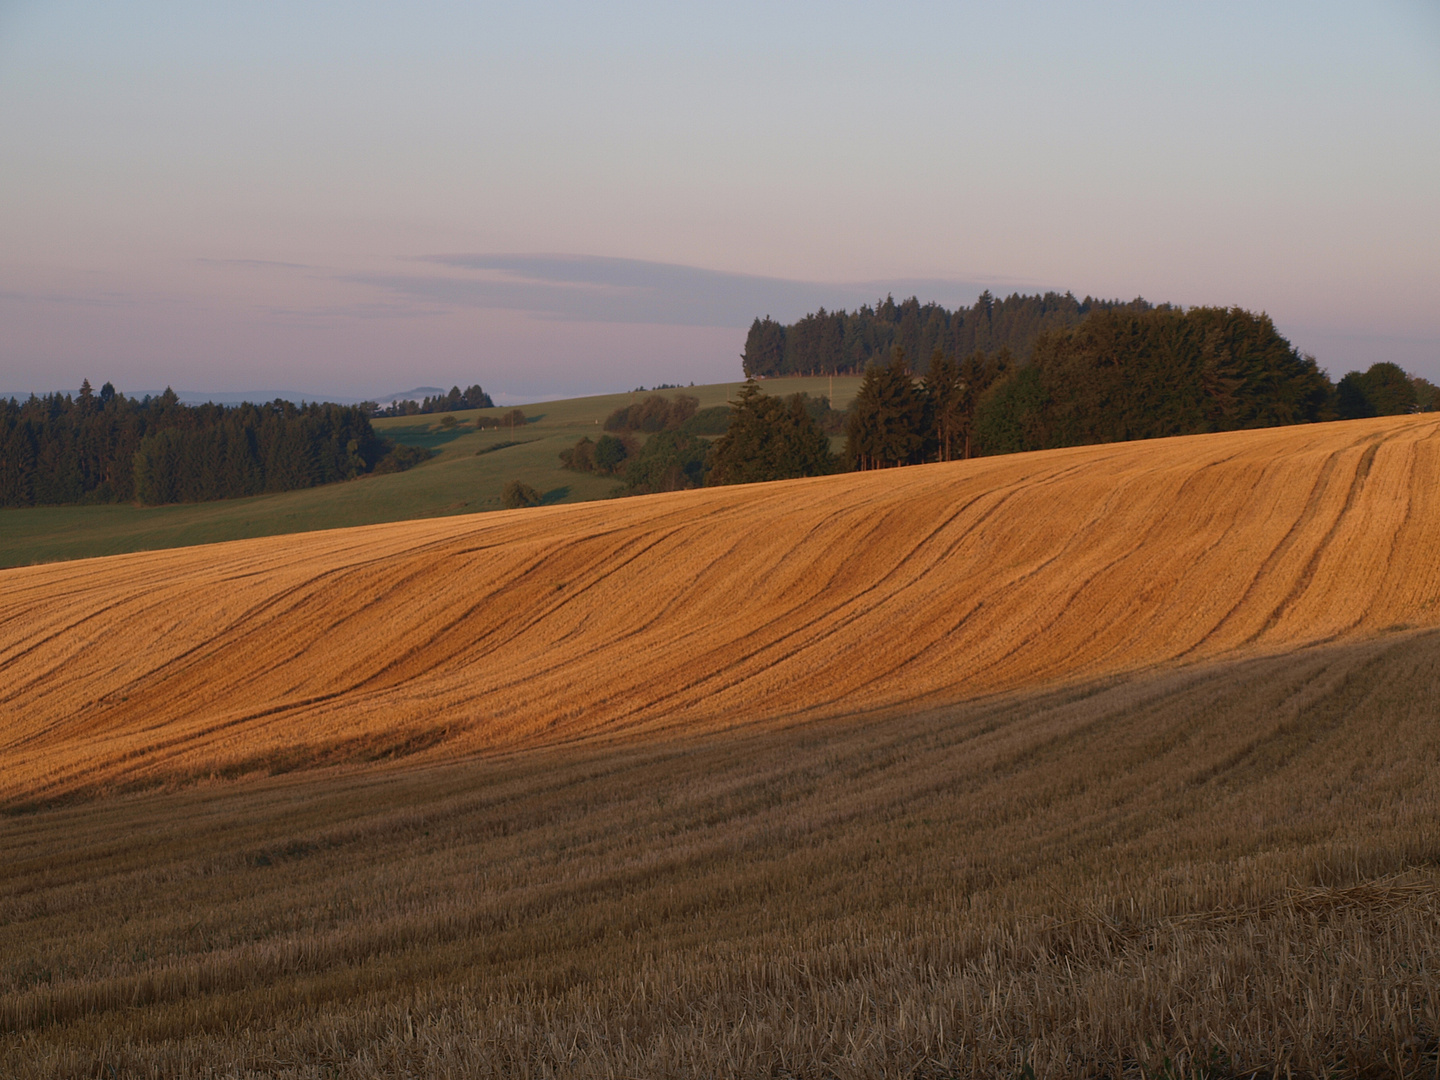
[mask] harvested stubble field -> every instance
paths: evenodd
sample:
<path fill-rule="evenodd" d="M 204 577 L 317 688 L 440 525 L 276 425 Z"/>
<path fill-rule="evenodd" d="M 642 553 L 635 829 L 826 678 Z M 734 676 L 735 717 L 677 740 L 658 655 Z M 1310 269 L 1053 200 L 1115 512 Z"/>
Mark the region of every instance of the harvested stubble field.
<path fill-rule="evenodd" d="M 1068 450 L 872 474 L 323 533 L 0 573 L 0 795 L 14 812 L 0 827 L 0 1075 L 1004 1075 L 1147 1074 L 1440 1075 L 1440 829 L 1440 438 L 1433 420 L 1404 418 Z"/>

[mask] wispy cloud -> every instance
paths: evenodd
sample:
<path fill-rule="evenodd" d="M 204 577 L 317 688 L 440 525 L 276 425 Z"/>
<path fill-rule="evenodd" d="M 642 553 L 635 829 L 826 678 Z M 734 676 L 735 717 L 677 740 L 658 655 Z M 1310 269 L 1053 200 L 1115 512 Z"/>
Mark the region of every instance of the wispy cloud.
<path fill-rule="evenodd" d="M 421 305 L 407 301 L 388 302 L 359 302 L 344 304 L 319 305 L 305 308 L 273 306 L 262 309 L 270 316 L 278 320 L 296 323 L 318 322 L 333 323 L 347 320 L 406 319 L 424 318 L 444 311 L 433 304 Z"/>
<path fill-rule="evenodd" d="M 198 263 L 208 265 L 238 267 L 260 269 L 292 269 L 296 270 L 315 269 L 311 265 L 271 260 L 199 257 L 193 260 Z"/>
<path fill-rule="evenodd" d="M 97 308 L 126 307 L 137 305 L 140 301 L 133 295 L 121 291 L 88 289 L 71 292 L 26 292 L 10 290 L 0 290 L 0 300 L 17 301 L 33 304 L 58 305 Z"/>
<path fill-rule="evenodd" d="M 755 317 L 767 314 L 788 321 L 819 308 L 852 308 L 892 293 L 898 297 L 913 295 L 951 305 L 970 302 L 981 291 L 996 284 L 942 279 L 907 279 L 846 283 L 827 283 L 723 272 L 683 265 L 599 256 L 540 254 L 460 254 L 425 255 L 416 261 L 458 273 L 352 274 L 342 280 L 372 285 L 403 296 L 440 305 L 525 311 L 547 318 L 571 321 L 725 327 L 746 327 Z"/>

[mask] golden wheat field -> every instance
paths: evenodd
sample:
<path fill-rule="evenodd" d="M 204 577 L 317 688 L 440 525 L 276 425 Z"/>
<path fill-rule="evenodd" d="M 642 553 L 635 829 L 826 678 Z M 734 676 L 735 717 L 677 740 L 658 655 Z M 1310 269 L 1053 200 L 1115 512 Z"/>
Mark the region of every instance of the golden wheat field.
<path fill-rule="evenodd" d="M 0 571 L 0 1076 L 37 1077 L 914 1077 L 1440 1077 L 1440 422 L 1410 417 L 1085 448 L 766 485 L 319 533 Z"/>
<path fill-rule="evenodd" d="M 324 532 L 11 570 L 1 574 L 0 799 L 12 803 L 185 779 L 417 752 L 454 753 L 788 721 L 838 714 L 920 708 L 1006 690 L 1226 656 L 1271 652 L 1440 621 L 1440 440 L 1435 419 L 1409 417 L 1103 446 L 675 495 Z"/>

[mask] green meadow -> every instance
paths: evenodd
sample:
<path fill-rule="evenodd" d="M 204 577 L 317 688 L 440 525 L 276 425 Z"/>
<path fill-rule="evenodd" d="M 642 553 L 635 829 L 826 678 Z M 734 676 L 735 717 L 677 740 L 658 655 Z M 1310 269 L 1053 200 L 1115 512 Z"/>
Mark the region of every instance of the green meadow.
<path fill-rule="evenodd" d="M 434 458 L 411 470 L 291 492 L 206 503 L 145 507 L 127 504 L 0 509 L 0 568 L 358 525 L 488 511 L 501 508 L 501 490 L 507 481 L 520 479 L 542 493 L 545 503 L 590 501 L 610 496 L 616 479 L 566 471 L 560 465 L 559 452 L 585 436 L 598 439 L 604 419 L 617 408 L 642 399 L 650 392 L 630 392 L 521 405 L 528 421 L 521 428 L 477 430 L 473 421 L 480 415 L 506 416 L 512 407 L 374 420 L 375 430 L 384 437 L 434 450 Z M 669 396 L 683 392 L 699 399 L 701 408 L 725 404 L 735 396 L 741 384 L 732 382 L 656 392 Z M 825 377 L 772 379 L 764 384 L 770 393 L 828 395 L 832 381 Z M 848 406 L 861 380 L 852 376 L 833 379 L 837 408 Z M 441 427 L 445 415 L 457 419 L 454 431 Z"/>

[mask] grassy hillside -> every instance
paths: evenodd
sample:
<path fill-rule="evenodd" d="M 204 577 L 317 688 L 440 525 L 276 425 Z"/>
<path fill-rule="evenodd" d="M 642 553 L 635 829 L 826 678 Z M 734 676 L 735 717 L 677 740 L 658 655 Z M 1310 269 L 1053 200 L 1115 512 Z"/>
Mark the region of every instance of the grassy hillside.
<path fill-rule="evenodd" d="M 377 526 L 4 571 L 0 599 L 0 707 L 8 717 L 0 750 L 0 801 L 17 802 L 108 789 L 426 751 L 432 755 L 541 745 L 925 707 L 1021 688 L 1212 658 L 1267 653 L 1440 622 L 1440 421 L 1403 417 L 1070 449 L 905 469 Z"/>
<path fill-rule="evenodd" d="M 520 433 L 472 430 L 455 436 L 440 429 L 441 415 L 376 420 L 374 427 L 381 435 L 436 450 L 437 458 L 411 471 L 287 493 L 209 503 L 155 507 L 123 505 L 44 507 L 0 510 L 0 567 L 192 545 L 392 521 L 446 516 L 500 508 L 500 489 L 511 479 L 522 479 L 543 493 L 550 503 L 585 501 L 607 497 L 616 480 L 561 470 L 558 452 L 588 433 L 593 437 L 610 411 L 646 396 L 632 393 L 575 399 L 522 406 L 531 420 Z M 826 379 L 783 379 L 766 384 L 771 393 L 829 393 Z M 738 382 L 685 389 L 707 406 L 724 404 L 738 392 Z M 836 401 L 843 406 L 853 397 L 859 378 L 835 379 Z M 485 449 L 510 440 L 521 444 L 482 454 Z M 477 411 L 449 414 L 472 424 Z M 498 408 L 484 411 L 503 416 L 509 408 Z"/>
<path fill-rule="evenodd" d="M 1427 1077 L 1435 1075 L 1440 943 L 1440 848 L 1435 827 L 1440 763 L 1440 638 L 1412 631 L 1368 642 L 960 706 L 877 724 L 836 723 L 613 748 L 578 747 L 453 766 L 303 774 L 53 810 L 4 822 L 0 843 L 0 1074 L 15 1078 L 140 1076 L 793 1077 L 1066 1077 Z"/>

